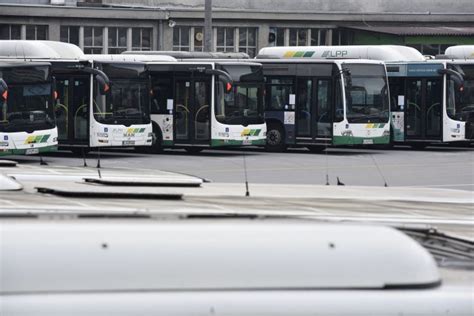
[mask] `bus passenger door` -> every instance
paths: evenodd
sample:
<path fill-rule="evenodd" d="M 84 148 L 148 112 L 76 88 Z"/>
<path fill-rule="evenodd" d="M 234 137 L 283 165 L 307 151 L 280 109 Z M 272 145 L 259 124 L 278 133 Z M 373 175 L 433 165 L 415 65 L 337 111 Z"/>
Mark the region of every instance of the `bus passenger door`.
<path fill-rule="evenodd" d="M 63 77 L 59 76 L 56 77 L 57 81 L 58 99 L 55 111 L 58 124 L 58 137 L 59 141 L 66 141 L 69 143 L 89 144 L 89 116 L 90 82 L 88 77 Z"/>
<path fill-rule="evenodd" d="M 175 115 L 175 137 L 176 143 L 189 144 L 208 144 L 210 140 L 210 115 L 211 111 L 210 104 L 210 79 L 179 79 L 175 81 L 175 102 L 176 106 Z"/>
<path fill-rule="evenodd" d="M 176 143 L 188 143 L 191 141 L 190 122 L 192 116 L 191 109 L 191 80 L 176 80 L 175 85 L 175 115 L 174 119 L 175 125 L 175 139 Z"/>
<path fill-rule="evenodd" d="M 315 122 L 316 120 L 315 138 L 327 138 L 332 136 L 332 111 L 331 102 L 332 98 L 331 91 L 331 79 L 318 79 L 316 89 L 317 100 L 316 105 L 317 105 Z"/>
<path fill-rule="evenodd" d="M 299 78 L 297 81 L 297 98 L 298 98 L 296 106 L 296 137 L 312 137 L 312 128 L 311 124 L 313 121 L 312 115 L 313 111 L 313 81 L 310 79 L 303 79 Z"/>
<path fill-rule="evenodd" d="M 407 98 L 406 123 L 407 139 L 434 140 L 441 140 L 442 131 L 441 127 L 442 99 L 442 82 L 438 79 L 409 79 L 407 82 Z"/>

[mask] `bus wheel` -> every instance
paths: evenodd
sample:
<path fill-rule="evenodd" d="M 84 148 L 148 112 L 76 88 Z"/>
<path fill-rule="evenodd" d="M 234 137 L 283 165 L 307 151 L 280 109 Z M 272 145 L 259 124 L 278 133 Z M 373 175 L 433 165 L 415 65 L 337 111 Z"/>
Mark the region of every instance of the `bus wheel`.
<path fill-rule="evenodd" d="M 187 152 L 191 154 L 195 154 L 200 153 L 203 149 L 204 148 L 196 147 L 187 147 L 185 148 L 186 152 Z"/>
<path fill-rule="evenodd" d="M 265 147 L 267 151 L 275 152 L 279 152 L 284 151 L 286 147 L 285 144 L 285 137 L 283 129 L 278 125 L 276 124 L 269 124 L 267 130 L 266 147 Z"/>
<path fill-rule="evenodd" d="M 152 154 L 157 154 L 162 153 L 163 149 L 162 142 L 162 136 L 161 131 L 157 125 L 153 124 L 153 138 L 152 145 L 148 147 L 145 147 L 146 152 Z"/>
<path fill-rule="evenodd" d="M 319 153 L 323 151 L 327 147 L 323 146 L 319 146 L 313 145 L 315 146 L 307 146 L 308 150 L 312 153 Z"/>

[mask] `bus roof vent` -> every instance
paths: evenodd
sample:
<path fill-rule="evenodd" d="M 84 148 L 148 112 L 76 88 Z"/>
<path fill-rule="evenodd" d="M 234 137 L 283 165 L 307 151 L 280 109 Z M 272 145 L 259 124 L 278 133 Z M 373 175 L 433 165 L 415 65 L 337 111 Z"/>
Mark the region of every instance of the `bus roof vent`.
<path fill-rule="evenodd" d="M 83 59 L 84 57 L 82 50 L 78 47 L 72 44 L 59 42 L 49 41 L 15 40 L 0 40 L 0 58 L 30 59 Z"/>
<path fill-rule="evenodd" d="M 456 46 L 452 46 L 447 48 L 445 52 L 445 56 L 446 54 L 454 59 L 474 59 L 474 45 L 458 45 Z"/>
<path fill-rule="evenodd" d="M 231 219 L 221 221 L 203 220 L 136 221 L 132 220 L 102 221 L 92 219 L 84 221 L 71 220 L 65 221 L 11 222 L 3 221 L 0 230 L 4 242 L 0 243 L 2 278 L 0 293 L 33 293 L 106 291 L 184 291 L 255 290 L 368 289 L 378 290 L 391 289 L 429 288 L 438 286 L 440 281 L 439 271 L 433 258 L 420 244 L 401 232 L 387 227 L 317 223 L 299 221 Z"/>

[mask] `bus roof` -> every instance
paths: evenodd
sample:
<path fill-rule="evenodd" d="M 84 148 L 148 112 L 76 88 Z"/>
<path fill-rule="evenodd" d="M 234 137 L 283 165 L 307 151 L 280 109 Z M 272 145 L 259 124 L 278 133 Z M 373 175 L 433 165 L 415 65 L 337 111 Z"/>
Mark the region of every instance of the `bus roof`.
<path fill-rule="evenodd" d="M 35 59 L 65 59 L 80 60 L 84 59 L 84 55 L 81 49 L 75 45 L 66 43 L 51 41 L 16 40 L 0 40 L 0 58 Z"/>
<path fill-rule="evenodd" d="M 452 46 L 447 48 L 445 52 L 446 57 L 450 59 L 473 59 L 474 61 L 474 45 L 458 45 L 456 46 Z"/>
<path fill-rule="evenodd" d="M 86 59 L 87 58 L 97 61 L 106 61 L 129 62 L 176 62 L 177 60 L 176 58 L 166 55 L 154 55 L 142 54 L 144 55 L 138 54 L 110 54 L 106 55 L 102 54 L 89 54 L 91 55 L 86 55 Z"/>
<path fill-rule="evenodd" d="M 178 59 L 250 59 L 249 55 L 245 53 L 237 53 L 229 52 L 231 53 L 219 52 L 198 52 L 176 51 L 128 51 L 121 53 L 128 55 L 162 55 L 171 56 Z"/>
<path fill-rule="evenodd" d="M 425 61 L 426 59 L 422 54 L 415 49 L 410 47 L 394 45 L 365 45 L 360 46 L 307 46 L 285 47 L 269 47 L 261 49 L 257 57 L 258 59 L 273 58 L 292 58 L 315 59 L 363 59 L 387 61 Z"/>
<path fill-rule="evenodd" d="M 435 261 L 420 244 L 393 228 L 362 225 L 267 221 L 205 221 L 195 222 L 175 221 L 135 222 L 131 220 L 114 223 L 110 221 L 82 222 L 73 221 L 43 222 L 34 221 L 5 223 L 0 224 L 0 232 L 9 243 L 0 244 L 0 250 L 4 256 L 2 269 L 4 273 L 0 293 L 69 292 L 102 291 L 198 291 L 247 290 L 356 289 L 368 289 L 433 287 L 439 284 L 440 276 Z M 28 235 L 30 231 L 35 231 L 35 239 Z M 129 234 L 124 238 L 124 231 Z M 51 276 L 56 276 L 52 283 Z"/>
<path fill-rule="evenodd" d="M 11 68 L 30 67 L 47 66 L 51 66 L 51 64 L 47 62 L 28 62 L 17 60 L 12 60 L 6 59 L 8 60 L 0 60 L 0 68 Z"/>

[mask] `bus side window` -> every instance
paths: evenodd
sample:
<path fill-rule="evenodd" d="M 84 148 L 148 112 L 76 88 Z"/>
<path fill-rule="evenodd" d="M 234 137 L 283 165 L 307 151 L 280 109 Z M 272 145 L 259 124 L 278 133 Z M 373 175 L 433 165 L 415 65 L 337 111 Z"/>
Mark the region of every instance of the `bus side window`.
<path fill-rule="evenodd" d="M 156 80 L 153 80 L 152 84 L 151 107 L 151 114 L 169 114 L 169 110 L 167 108 L 167 99 L 173 99 L 172 86 L 172 79 L 167 79 L 161 78 Z"/>
<path fill-rule="evenodd" d="M 335 102 L 334 107 L 335 109 L 334 122 L 340 122 L 344 120 L 344 119 L 343 98 L 341 85 L 341 81 L 342 80 L 338 79 L 335 82 Z"/>

